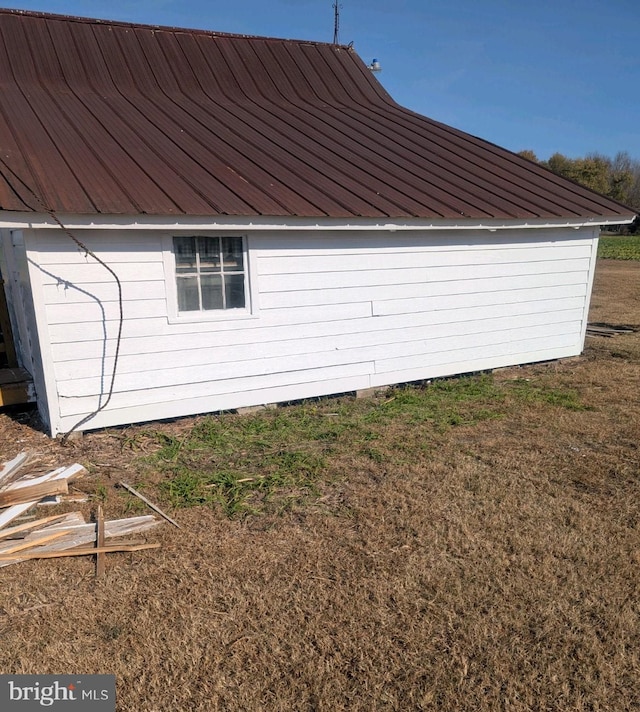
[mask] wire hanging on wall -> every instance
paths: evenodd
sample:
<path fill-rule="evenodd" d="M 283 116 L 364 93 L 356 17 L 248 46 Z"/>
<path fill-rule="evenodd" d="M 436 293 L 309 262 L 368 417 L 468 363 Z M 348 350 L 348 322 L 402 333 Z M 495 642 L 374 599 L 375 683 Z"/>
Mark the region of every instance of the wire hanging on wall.
<path fill-rule="evenodd" d="M 85 254 L 91 257 L 108 271 L 116 282 L 118 294 L 119 318 L 114 357 L 114 363 L 106 399 L 99 403 L 98 407 L 93 411 L 79 420 L 67 431 L 62 436 L 61 442 L 64 444 L 73 432 L 90 420 L 107 407 L 113 395 L 121 345 L 124 317 L 122 289 L 122 285 L 118 276 L 112 268 L 92 251 L 73 234 L 67 226 L 65 226 L 54 210 L 47 205 L 44 200 L 3 161 L 2 162 L 7 170 L 11 172 L 15 178 L 33 197 L 43 211 L 47 213 L 60 228 Z M 18 197 L 20 194 L 14 185 L 10 185 Z M 5 173 L 5 180 L 9 182 Z"/>

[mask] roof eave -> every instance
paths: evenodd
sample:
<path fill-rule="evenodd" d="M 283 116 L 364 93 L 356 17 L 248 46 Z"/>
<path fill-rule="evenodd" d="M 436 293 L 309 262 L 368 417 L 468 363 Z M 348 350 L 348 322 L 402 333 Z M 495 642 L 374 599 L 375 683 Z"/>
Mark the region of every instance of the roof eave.
<path fill-rule="evenodd" d="M 545 229 L 599 227 L 632 223 L 636 215 L 620 216 L 616 215 L 566 218 L 556 217 L 521 219 L 483 219 L 465 218 L 456 220 L 424 218 L 401 219 L 385 218 L 324 218 L 248 216 L 136 215 L 82 215 L 60 213 L 57 218 L 69 229 L 178 229 L 258 231 L 262 230 L 297 231 L 356 231 L 363 230 L 389 232 L 412 231 L 473 230 L 484 230 Z M 59 229 L 59 225 L 47 213 L 32 213 L 9 211 L 0 211 L 0 228 L 18 229 L 53 228 Z"/>

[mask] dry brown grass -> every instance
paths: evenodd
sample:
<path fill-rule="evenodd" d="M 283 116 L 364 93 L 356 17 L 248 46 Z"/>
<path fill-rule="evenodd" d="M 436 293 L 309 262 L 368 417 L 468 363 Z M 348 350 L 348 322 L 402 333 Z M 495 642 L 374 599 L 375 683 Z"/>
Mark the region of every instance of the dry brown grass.
<path fill-rule="evenodd" d="M 162 551 L 110 557 L 106 579 L 95 582 L 90 560 L 33 561 L 0 570 L 0 671 L 16 673 L 116 673 L 118 682 L 118 709 L 126 712 L 244 710 L 508 710 L 640 710 L 640 333 L 611 338 L 590 338 L 583 358 L 496 372 L 491 383 L 504 397 L 495 408 L 498 418 L 475 417 L 492 404 L 470 402 L 456 426 L 439 427 L 400 415 L 374 423 L 376 440 L 366 444 L 339 439 L 322 451 L 327 473 L 316 481 L 317 495 L 308 501 L 292 499 L 289 507 L 228 519 L 218 506 L 173 510 L 184 529 L 162 526 Z M 41 438 L 27 423 L 1 416 L 3 460 L 34 441 L 62 462 L 80 460 L 94 472 L 84 488 L 105 487 L 107 515 L 120 514 L 130 500 L 110 487 L 122 477 L 136 483 L 145 471 L 150 492 L 161 499 L 163 474 L 136 459 L 157 449 L 143 427 L 92 434 L 66 448 Z M 591 320 L 614 323 L 640 323 L 640 263 L 600 262 Z M 194 420 L 157 426 L 164 433 L 185 436 Z M 392 395 L 356 406 L 378 414 Z M 538 394 L 572 394 L 574 402 L 534 397 Z M 331 401 L 314 407 L 326 417 L 340 405 Z M 588 406 L 582 410 L 565 407 L 572 402 Z"/>

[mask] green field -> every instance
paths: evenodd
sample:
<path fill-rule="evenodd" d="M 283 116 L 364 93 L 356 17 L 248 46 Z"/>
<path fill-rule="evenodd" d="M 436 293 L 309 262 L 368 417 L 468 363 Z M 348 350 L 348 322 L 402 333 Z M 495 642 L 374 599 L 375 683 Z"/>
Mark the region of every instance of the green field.
<path fill-rule="evenodd" d="M 600 237 L 598 252 L 598 257 L 606 259 L 640 260 L 640 235 L 622 236 L 605 235 Z"/>

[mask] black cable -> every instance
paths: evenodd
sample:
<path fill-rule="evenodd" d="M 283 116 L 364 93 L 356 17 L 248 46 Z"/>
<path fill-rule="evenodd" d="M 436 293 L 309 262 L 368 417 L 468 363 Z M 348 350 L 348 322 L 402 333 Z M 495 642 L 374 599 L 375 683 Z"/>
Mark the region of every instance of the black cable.
<path fill-rule="evenodd" d="M 71 434 L 106 408 L 111 399 L 113 394 L 121 344 L 124 317 L 123 308 L 122 286 L 119 278 L 113 269 L 78 239 L 71 232 L 61 221 L 52 209 L 48 209 L 44 204 L 43 206 L 52 219 L 56 222 L 63 231 L 85 254 L 90 256 L 105 268 L 113 277 L 116 283 L 118 291 L 119 321 L 111 380 L 106 400 L 102 403 L 92 412 L 82 418 L 63 434 L 60 442 L 64 445 Z"/>
<path fill-rule="evenodd" d="M 123 307 L 122 286 L 119 278 L 113 269 L 71 233 L 70 229 L 66 227 L 57 215 L 55 211 L 44 202 L 29 185 L 24 182 L 3 160 L 5 166 L 30 193 L 41 207 L 62 230 L 85 254 L 90 256 L 105 268 L 113 277 L 116 283 L 118 291 L 119 317 L 119 322 L 111 381 L 106 400 L 99 404 L 98 408 L 81 419 L 62 435 L 61 443 L 65 444 L 69 436 L 76 430 L 104 410 L 109 403 L 113 394 L 121 344 L 124 318 Z M 18 190 L 11 186 L 15 193 L 19 196 Z"/>

